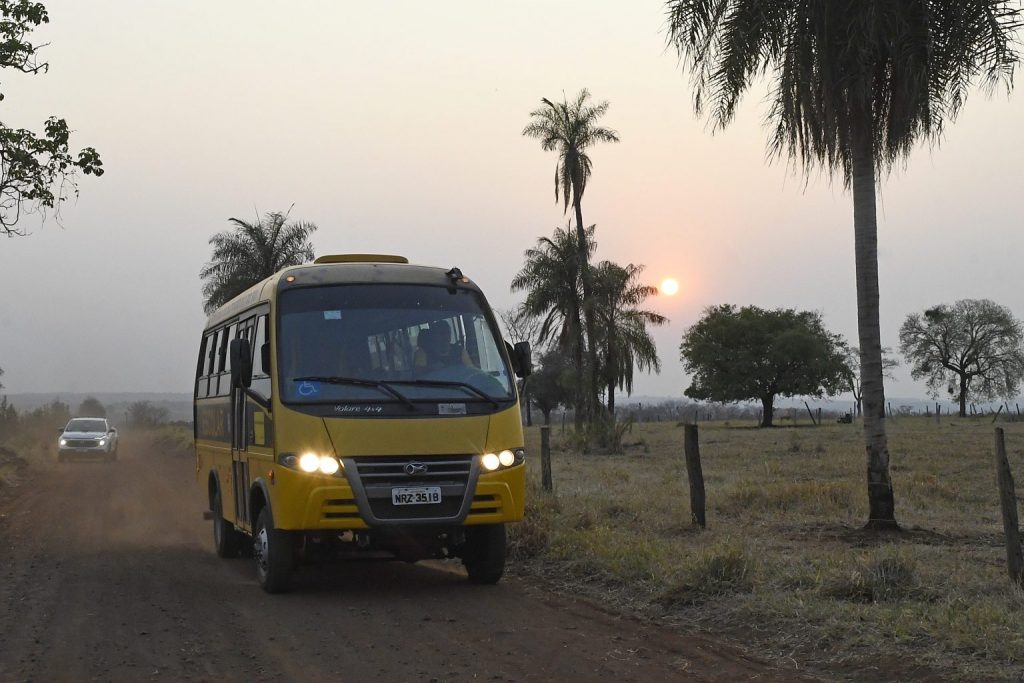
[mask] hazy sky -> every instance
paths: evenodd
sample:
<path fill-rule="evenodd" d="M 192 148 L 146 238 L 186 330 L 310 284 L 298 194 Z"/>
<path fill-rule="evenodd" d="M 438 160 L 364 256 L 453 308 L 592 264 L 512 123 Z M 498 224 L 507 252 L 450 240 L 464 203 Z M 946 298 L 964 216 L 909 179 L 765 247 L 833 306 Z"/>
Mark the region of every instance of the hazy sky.
<path fill-rule="evenodd" d="M 0 120 L 39 131 L 48 114 L 64 116 L 75 131 L 73 145 L 98 148 L 107 174 L 80 181 L 81 197 L 62 211 L 63 227 L 28 216 L 29 237 L 0 240 L 0 268 L 6 284 L 0 306 L 0 361 L 7 391 L 189 391 L 203 322 L 198 272 L 209 256 L 208 238 L 236 217 L 294 206 L 292 216 L 318 223 L 316 253 L 371 252 L 404 254 L 416 263 L 460 267 L 481 285 L 495 308 L 515 304 L 507 285 L 522 263 L 522 252 L 566 219 L 553 197 L 554 156 L 520 133 L 541 97 L 558 98 L 584 87 L 612 104 L 604 123 L 618 131 L 622 142 L 593 150 L 594 174 L 583 199 L 584 221 L 597 224 L 598 259 L 644 264 L 650 284 L 675 275 L 683 285 L 680 295 L 650 302 L 672 322 L 655 332 L 664 371 L 636 382 L 637 394 L 680 395 L 688 383 L 677 354 L 681 335 L 707 305 L 727 303 L 820 310 L 830 328 L 856 340 L 852 201 L 841 185 L 818 177 L 806 185 L 781 163 L 766 164 L 763 100 L 749 97 L 732 128 L 712 136 L 705 121 L 692 115 L 689 81 L 664 43 L 664 10 L 660 0 L 551 2 L 334 2 L 49 0 L 51 24 L 34 34 L 52 68 L 45 76 L 0 73 Z M 883 343 L 894 346 L 905 314 L 961 298 L 992 298 L 1024 318 L 1022 203 L 1024 139 L 1023 95 L 974 95 L 939 150 L 920 149 L 881 189 L 879 224 Z M 891 396 L 926 396 L 904 366 L 886 392 Z"/>

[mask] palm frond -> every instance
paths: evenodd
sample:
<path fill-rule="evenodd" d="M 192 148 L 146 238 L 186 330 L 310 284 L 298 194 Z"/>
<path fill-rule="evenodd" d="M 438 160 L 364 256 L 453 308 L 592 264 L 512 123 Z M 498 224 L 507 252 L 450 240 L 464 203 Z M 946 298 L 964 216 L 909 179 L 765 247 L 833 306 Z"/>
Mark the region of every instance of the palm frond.
<path fill-rule="evenodd" d="M 208 241 L 212 248 L 211 260 L 202 267 L 200 274 L 205 311 L 210 312 L 252 286 L 283 268 L 307 262 L 314 258 L 314 249 L 308 237 L 318 228 L 314 223 L 303 221 L 288 221 L 290 212 L 270 212 L 252 222 L 232 217 L 227 220 L 233 229 L 214 234 Z"/>

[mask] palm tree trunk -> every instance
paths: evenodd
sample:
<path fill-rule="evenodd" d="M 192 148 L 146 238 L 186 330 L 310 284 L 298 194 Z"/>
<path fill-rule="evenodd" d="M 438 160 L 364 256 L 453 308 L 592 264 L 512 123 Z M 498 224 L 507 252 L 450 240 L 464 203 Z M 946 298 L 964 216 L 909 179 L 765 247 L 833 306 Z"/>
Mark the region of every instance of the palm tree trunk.
<path fill-rule="evenodd" d="M 572 425 L 579 434 L 583 429 L 585 384 L 585 379 L 581 377 L 576 377 L 572 393 L 572 399 L 574 403 L 572 413 Z M 575 362 L 575 367 L 579 368 L 583 368 L 583 340 L 581 337 L 572 347 L 572 358 Z"/>
<path fill-rule="evenodd" d="M 615 385 L 614 381 L 609 381 L 607 388 L 607 409 L 611 418 L 614 418 L 615 410 Z"/>
<path fill-rule="evenodd" d="M 889 472 L 889 456 L 885 423 L 882 355 L 880 337 L 877 247 L 876 189 L 873 143 L 868 128 L 871 110 L 867 107 L 868 114 L 859 116 L 860 125 L 854 124 L 852 147 L 852 184 L 854 203 L 854 221 L 858 322 L 865 445 L 866 449 L 869 509 L 868 529 L 898 529 L 895 517 L 893 488 Z"/>
<path fill-rule="evenodd" d="M 596 372 L 597 364 L 597 351 L 595 341 L 595 313 L 593 309 L 591 272 L 587 247 L 586 234 L 583 224 L 581 202 L 578 194 L 574 193 L 574 205 L 580 254 L 580 263 L 583 291 L 583 311 L 585 324 L 587 345 L 587 362 L 583 375 L 586 394 L 586 407 L 588 423 L 596 420 L 599 414 L 597 397 L 598 391 Z"/>

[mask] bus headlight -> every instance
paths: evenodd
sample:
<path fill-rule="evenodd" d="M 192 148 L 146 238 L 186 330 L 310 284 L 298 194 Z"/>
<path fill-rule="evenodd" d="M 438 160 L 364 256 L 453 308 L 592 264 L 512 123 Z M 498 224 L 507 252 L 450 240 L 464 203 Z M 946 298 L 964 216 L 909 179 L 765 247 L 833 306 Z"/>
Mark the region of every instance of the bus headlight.
<path fill-rule="evenodd" d="M 284 453 L 280 458 L 280 463 L 286 467 L 299 470 L 308 473 L 312 473 L 319 472 L 328 475 L 333 475 L 339 472 L 341 465 L 337 459 L 329 455 L 320 455 L 314 452 L 305 452 L 300 457 L 292 453 Z"/>
<path fill-rule="evenodd" d="M 320 466 L 320 456 L 312 452 L 308 452 L 301 455 L 298 462 L 299 467 L 303 472 L 311 473 L 317 471 Z"/>
<path fill-rule="evenodd" d="M 524 449 L 519 448 L 514 450 L 508 449 L 503 450 L 497 453 L 486 453 L 481 456 L 481 465 L 485 471 L 492 472 L 502 468 L 506 468 L 521 464 L 525 461 L 526 454 Z"/>
<path fill-rule="evenodd" d="M 339 463 L 335 458 L 328 456 L 322 456 L 319 460 L 319 469 L 323 474 L 332 475 L 338 471 L 340 467 Z"/>

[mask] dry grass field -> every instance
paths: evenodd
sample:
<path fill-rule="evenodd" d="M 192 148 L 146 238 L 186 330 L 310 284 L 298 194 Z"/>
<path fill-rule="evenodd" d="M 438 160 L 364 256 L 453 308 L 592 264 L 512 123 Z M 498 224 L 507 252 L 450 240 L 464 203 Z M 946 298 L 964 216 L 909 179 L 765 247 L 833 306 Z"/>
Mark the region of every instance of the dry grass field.
<path fill-rule="evenodd" d="M 756 429 L 751 424 L 700 423 L 700 444 L 707 495 L 708 530 L 697 531 L 691 526 L 681 426 L 667 423 L 637 424 L 625 440 L 632 445 L 621 455 L 571 454 L 558 426 L 552 428 L 554 496 L 541 491 L 539 428 L 528 430 L 530 493 L 527 521 L 514 530 L 512 543 L 519 569 L 567 590 L 591 595 L 616 609 L 726 634 L 762 654 L 825 671 L 876 680 L 955 679 L 1024 680 L 1024 595 L 1008 583 L 995 478 L 992 420 L 905 418 L 889 421 L 892 468 L 898 516 L 904 532 L 878 535 L 859 531 L 866 520 L 865 458 L 858 424 Z M 1024 482 L 1024 423 L 1005 424 L 1008 452 L 1018 480 Z"/>

